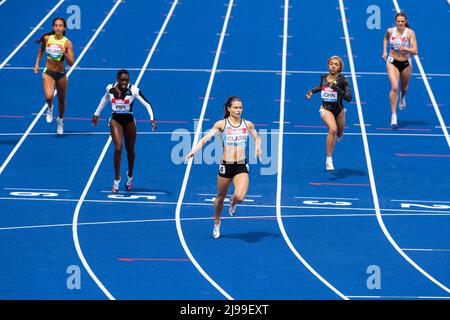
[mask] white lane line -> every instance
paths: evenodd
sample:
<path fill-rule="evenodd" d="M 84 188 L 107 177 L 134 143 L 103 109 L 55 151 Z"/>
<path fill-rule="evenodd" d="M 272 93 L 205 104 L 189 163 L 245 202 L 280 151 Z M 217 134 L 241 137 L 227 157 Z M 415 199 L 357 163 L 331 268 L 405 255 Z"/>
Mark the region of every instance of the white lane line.
<path fill-rule="evenodd" d="M 78 223 L 78 226 L 91 225 L 103 225 L 116 224 L 137 223 L 160 222 L 174 222 L 176 218 L 151 218 L 153 219 L 121 220 L 99 221 Z M 375 214 L 301 214 L 297 215 L 284 215 L 283 218 L 292 219 L 328 218 L 345 218 L 362 217 L 371 218 L 375 216 Z M 36 225 L 20 226 L 0 227 L 0 231 L 28 229 L 72 227 L 72 223 L 68 224 L 58 224 Z M 262 215 L 258 216 L 249 216 L 227 217 L 223 217 L 223 219 L 255 220 L 268 221 L 276 219 L 276 216 L 272 215 Z M 197 217 L 195 218 L 182 218 L 181 221 L 210 221 L 211 217 Z M 415 216 L 415 214 L 406 214 L 403 216 Z M 384 214 L 384 216 L 389 216 L 389 214 Z M 409 249 L 411 251 L 418 249 Z M 85 202 L 89 202 L 86 199 Z M 429 215 L 433 217 L 433 214 Z"/>
<path fill-rule="evenodd" d="M 46 102 L 25 132 L 19 141 L 10 153 L 0 168 L 0 176 L 15 154 L 21 146 L 29 134 L 36 124 L 47 107 L 47 103 Z M 118 0 L 109 12 L 92 37 L 88 43 L 83 50 L 78 58 L 71 67 L 67 74 L 67 79 L 69 76 L 76 66 L 81 60 L 93 42 L 97 37 L 116 9 L 122 0 Z M 57 93 L 55 88 L 54 95 Z"/>
<path fill-rule="evenodd" d="M 450 249 L 443 249 L 425 248 L 402 248 L 402 250 L 407 251 L 425 252 L 450 252 Z"/>
<path fill-rule="evenodd" d="M 40 189 L 34 188 L 21 188 L 7 187 L 9 188 L 4 188 L 4 190 L 17 190 L 34 191 L 56 191 L 54 192 L 61 191 L 59 192 L 63 191 L 66 192 L 71 190 L 67 189 L 46 189 L 38 188 Z"/>
<path fill-rule="evenodd" d="M 198 263 L 191 253 L 189 248 L 186 243 L 181 225 L 181 208 L 186 190 L 189 177 L 193 161 L 193 157 L 188 161 L 177 203 L 175 215 L 176 219 L 176 226 L 179 238 L 184 250 L 192 262 L 201 274 L 223 295 L 230 300 L 235 300 L 209 276 Z M 228 6 L 218 45 L 216 50 L 215 57 L 208 84 L 204 98 L 200 115 L 192 146 L 195 146 L 198 142 L 203 123 L 204 117 L 208 103 L 218 64 L 223 43 L 231 13 L 233 5 L 233 0 L 229 0 Z"/>
<path fill-rule="evenodd" d="M 197 69 L 175 68 L 147 68 L 146 71 L 159 72 L 191 72 L 210 73 L 212 69 Z M 269 70 L 247 69 L 217 69 L 217 73 L 221 72 L 238 73 L 270 73 L 281 74 L 281 70 Z M 124 67 L 121 66 L 119 67 L 110 68 L 96 67 L 77 67 L 76 70 L 79 71 L 116 71 Z M 292 70 L 287 70 L 287 74 L 291 73 L 294 74 L 323 74 L 329 72 L 325 70 L 320 71 Z M 355 74 L 360 75 L 366 75 L 385 76 L 388 74 L 385 72 L 364 72 L 360 71 Z M 33 70 L 33 67 L 18 67 L 11 66 L 9 67 L 4 67 L 4 70 Z M 442 73 L 428 73 L 428 76 L 439 77 L 450 77 L 450 74 Z M 124 68 L 130 71 L 139 71 L 141 68 L 128 67 Z M 412 73 L 412 76 L 420 76 L 420 73 Z M 349 74 L 351 73 L 343 71 L 342 74 Z"/>
<path fill-rule="evenodd" d="M 173 135 L 177 136 L 182 135 L 194 135 L 195 132 L 186 131 L 179 132 L 181 131 L 165 131 L 167 132 L 159 131 L 160 132 L 142 131 L 136 133 L 139 135 Z M 369 136 L 395 136 L 418 137 L 443 137 L 443 134 L 406 134 L 374 133 L 365 133 Z M 64 135 L 67 136 L 82 136 L 109 135 L 111 132 L 65 132 Z M 309 133 L 307 132 L 284 132 L 284 135 L 326 135 L 329 133 L 325 132 Z M 29 133 L 29 136 L 53 136 L 56 134 L 47 132 L 41 133 Z M 23 133 L 0 133 L 0 136 L 19 136 L 23 135 Z M 279 131 L 275 132 L 261 132 L 260 130 L 259 135 L 277 135 Z M 361 133 L 352 133 L 346 132 L 345 135 L 348 136 L 361 136 Z M 201 134 L 205 134 L 208 132 L 201 132 Z"/>
<path fill-rule="evenodd" d="M 4 4 L 7 0 L 3 0 L 0 2 L 0 6 Z"/>
<path fill-rule="evenodd" d="M 83 254 L 79 243 L 77 227 L 79 214 L 81 207 L 86 196 L 98 170 L 101 164 L 111 142 L 112 141 L 111 136 L 109 136 L 107 142 L 106 142 L 94 168 L 78 202 L 76 208 L 74 212 L 73 221 L 73 236 L 75 245 L 79 256 L 82 261 L 84 266 L 90 275 L 91 277 L 110 300 L 116 300 L 111 294 L 104 286 L 92 271 Z M 173 12 L 178 3 L 178 0 L 175 0 L 172 5 L 160 30 L 157 37 L 154 42 L 135 84 L 137 87 L 142 77 L 144 72 L 160 40 L 169 21 L 173 14 Z M 99 31 L 103 28 L 101 26 L 98 31 Z"/>
<path fill-rule="evenodd" d="M 288 35 L 289 5 L 289 0 L 285 0 L 284 3 L 283 37 L 282 60 L 282 66 L 280 96 L 280 117 L 279 121 L 278 152 L 278 165 L 277 180 L 276 203 L 277 222 L 284 239 L 290 249 L 305 267 L 317 278 L 331 290 L 343 299 L 347 300 L 349 299 L 333 286 L 316 271 L 299 253 L 290 240 L 284 227 L 281 215 L 281 200 L 282 196 L 281 192 L 282 180 L 282 167 L 283 141 L 284 123 L 285 125 L 284 116 L 284 110 L 286 98 L 285 96 L 286 92 L 287 47 Z"/>
<path fill-rule="evenodd" d="M 364 124 L 359 128 L 361 128 L 365 155 L 367 164 L 370 183 L 377 220 L 383 232 L 388 240 L 395 249 L 402 257 L 427 278 L 434 283 L 447 292 L 450 293 L 450 289 L 445 286 L 434 278 L 410 258 L 397 244 L 385 226 L 381 213 L 375 181 L 368 142 Z M 343 0 L 339 0 L 341 14 L 341 18 L 344 31 L 348 58 L 352 76 L 352 80 L 357 106 L 359 121 L 359 123 L 363 124 L 365 123 L 362 111 L 361 103 L 358 86 L 354 64 L 352 51 L 348 29 Z"/>
<path fill-rule="evenodd" d="M 0 65 L 0 71 L 9 61 L 22 47 L 30 38 L 41 26 L 58 8 L 64 1 L 65 0 L 60 0 L 49 12 L 34 28 L 28 35 L 11 53 Z M 0 5 L 4 3 L 0 3 L 0 4 Z"/>
<path fill-rule="evenodd" d="M 422 79 L 424 83 L 432 104 L 433 106 L 438 119 L 442 130 L 446 139 L 449 149 L 450 147 L 450 137 L 445 123 L 440 112 L 439 107 L 437 103 L 426 75 L 418 55 L 414 55 L 414 58 L 417 65 L 419 69 Z M 397 12 L 401 12 L 399 5 L 397 1 L 398 0 L 393 0 L 394 5 Z"/>

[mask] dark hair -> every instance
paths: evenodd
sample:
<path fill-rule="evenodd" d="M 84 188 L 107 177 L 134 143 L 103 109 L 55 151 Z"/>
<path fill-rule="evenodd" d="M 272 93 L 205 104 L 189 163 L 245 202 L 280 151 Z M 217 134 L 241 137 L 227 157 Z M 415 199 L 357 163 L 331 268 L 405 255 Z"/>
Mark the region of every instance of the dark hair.
<path fill-rule="evenodd" d="M 125 69 L 122 69 L 118 71 L 117 74 L 117 79 L 119 79 L 119 77 L 123 74 L 125 74 L 129 76 L 129 72 Z"/>
<path fill-rule="evenodd" d="M 241 98 L 237 96 L 230 96 L 226 101 L 224 104 L 224 119 L 230 116 L 230 112 L 228 111 L 228 107 L 230 107 L 234 101 L 240 101 L 242 102 Z"/>
<path fill-rule="evenodd" d="M 406 21 L 405 26 L 405 27 L 410 28 L 410 26 L 408 22 L 407 21 L 407 17 L 405 13 L 403 12 L 399 12 L 395 15 L 394 20 L 395 22 L 399 16 L 404 17 Z"/>
<path fill-rule="evenodd" d="M 45 42 L 44 38 L 47 36 L 55 34 L 55 33 L 53 30 L 44 34 L 37 40 L 35 40 L 35 42 L 36 44 L 41 43 L 41 49 L 44 49 L 45 47 Z M 54 25 L 57 20 L 61 20 L 63 23 L 65 28 L 67 28 L 66 20 L 64 18 L 60 17 L 57 17 L 53 19 L 52 26 L 54 26 Z M 65 35 L 65 30 L 63 33 L 64 37 Z"/>

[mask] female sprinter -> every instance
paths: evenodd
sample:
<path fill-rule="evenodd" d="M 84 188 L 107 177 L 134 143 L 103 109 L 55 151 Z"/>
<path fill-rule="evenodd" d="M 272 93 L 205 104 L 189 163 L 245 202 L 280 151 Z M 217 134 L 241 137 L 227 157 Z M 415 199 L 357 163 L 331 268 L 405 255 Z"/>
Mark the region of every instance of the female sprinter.
<path fill-rule="evenodd" d="M 406 15 L 401 12 L 396 14 L 394 20 L 395 20 L 396 26 L 392 28 L 388 28 L 383 41 L 383 59 L 387 61 L 386 66 L 391 88 L 389 95 L 391 110 L 391 127 L 396 130 L 397 126 L 397 116 L 396 112 L 397 106 L 399 81 L 400 83 L 400 98 L 399 109 L 402 110 L 406 107 L 406 101 L 405 99 L 409 84 L 412 72 L 412 68 L 410 54 L 417 55 L 418 51 L 417 45 L 416 36 L 413 30 L 409 28 Z M 387 48 L 388 42 L 390 47 L 389 56 L 387 53 Z"/>
<path fill-rule="evenodd" d="M 39 69 L 39 62 L 44 52 L 46 53 L 46 65 L 42 74 L 45 99 L 48 106 L 46 117 L 46 122 L 51 123 L 53 119 L 53 101 L 55 86 L 56 86 L 58 98 L 58 108 L 59 114 L 57 118 L 57 134 L 62 135 L 64 131 L 63 128 L 63 119 L 66 107 L 67 78 L 64 66 L 64 59 L 69 65 L 73 65 L 74 59 L 73 47 L 71 41 L 65 37 L 66 25 L 66 21 L 62 18 L 55 18 L 53 21 L 53 31 L 44 34 L 36 43 L 42 43 L 37 55 L 34 69 L 34 73 L 37 74 Z"/>
<path fill-rule="evenodd" d="M 344 66 L 342 59 L 338 56 L 333 56 L 328 59 L 328 67 L 329 73 L 321 76 L 320 83 L 315 87 L 307 92 L 306 98 L 309 99 L 317 92 L 321 91 L 322 103 L 319 110 L 320 116 L 328 128 L 328 133 L 326 141 L 326 170 L 334 170 L 332 155 L 334 150 L 335 142 L 341 140 L 344 132 L 345 124 L 345 114 L 346 110 L 343 105 L 343 99 L 350 102 L 352 98 L 348 79 L 343 75 L 341 73 Z"/>
<path fill-rule="evenodd" d="M 126 191 L 130 191 L 132 186 L 133 171 L 135 156 L 135 152 L 134 148 L 136 140 L 136 125 L 133 113 L 133 104 L 136 97 L 147 110 L 150 116 L 150 120 L 154 131 L 157 128 L 152 107 L 150 103 L 144 96 L 140 89 L 134 85 L 130 83 L 130 76 L 127 70 L 122 69 L 117 72 L 117 82 L 113 84 L 109 84 L 106 88 L 106 92 L 93 116 L 92 121 L 93 126 L 98 124 L 98 118 L 101 112 L 107 103 L 111 101 L 112 109 L 112 114 L 109 123 L 111 136 L 115 145 L 114 162 L 115 177 L 112 188 L 112 193 L 118 193 L 120 181 L 120 167 L 122 148 L 122 141 L 125 140 L 125 147 L 127 152 L 128 166 L 127 178 L 125 186 Z"/>
<path fill-rule="evenodd" d="M 235 191 L 230 200 L 229 214 L 232 216 L 235 214 L 236 206 L 244 200 L 249 186 L 249 171 L 248 162 L 246 158 L 246 146 L 249 131 L 255 141 L 255 154 L 261 161 L 262 152 L 260 147 L 261 141 L 253 123 L 249 121 L 245 120 L 241 117 L 243 110 L 242 100 L 236 96 L 230 96 L 224 104 L 224 117 L 215 123 L 212 129 L 193 148 L 186 157 L 186 161 L 193 157 L 196 152 L 202 148 L 216 133 L 220 132 L 223 144 L 223 154 L 218 173 L 217 182 L 217 196 L 214 205 L 214 219 L 213 238 L 220 238 L 220 216 L 224 206 L 224 202 L 231 182 L 233 182 Z"/>

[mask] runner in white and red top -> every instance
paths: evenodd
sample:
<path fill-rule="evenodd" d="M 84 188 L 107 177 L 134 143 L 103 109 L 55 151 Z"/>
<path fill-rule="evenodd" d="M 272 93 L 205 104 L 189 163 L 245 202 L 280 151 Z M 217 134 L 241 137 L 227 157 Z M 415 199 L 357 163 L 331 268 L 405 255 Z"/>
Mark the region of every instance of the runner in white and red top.
<path fill-rule="evenodd" d="M 400 98 L 399 109 L 402 110 L 406 108 L 406 97 L 412 72 L 412 67 L 410 55 L 417 55 L 418 51 L 416 37 L 415 33 L 409 26 L 406 15 L 402 12 L 395 14 L 395 19 L 396 26 L 392 28 L 388 28 L 383 41 L 383 59 L 386 60 L 386 66 L 391 88 L 389 95 L 391 110 L 391 128 L 397 129 L 397 116 L 396 112 L 398 99 L 399 85 L 400 81 Z M 387 49 L 388 43 L 390 48 L 388 53 Z"/>

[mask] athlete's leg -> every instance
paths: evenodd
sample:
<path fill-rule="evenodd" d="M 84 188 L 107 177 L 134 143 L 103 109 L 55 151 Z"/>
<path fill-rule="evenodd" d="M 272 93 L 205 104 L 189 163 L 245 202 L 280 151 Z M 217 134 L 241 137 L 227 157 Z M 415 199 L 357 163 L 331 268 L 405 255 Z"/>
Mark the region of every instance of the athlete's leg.
<path fill-rule="evenodd" d="M 48 111 L 47 122 L 51 122 L 53 118 L 52 115 L 53 109 L 53 101 L 55 86 L 55 82 L 53 78 L 44 72 L 42 75 L 43 81 L 44 94 L 46 102 L 48 107 Z"/>
<path fill-rule="evenodd" d="M 65 112 L 66 105 L 66 101 L 67 83 L 67 78 L 68 77 L 64 76 L 63 77 L 59 79 L 56 83 L 57 92 L 58 100 L 58 104 L 59 118 L 63 120 Z"/>
<path fill-rule="evenodd" d="M 136 131 L 136 125 L 134 121 L 133 121 L 126 126 L 124 136 L 125 143 L 125 147 L 127 152 L 128 166 L 128 176 L 131 177 L 133 176 L 133 172 L 135 157 L 135 153 Z"/>
<path fill-rule="evenodd" d="M 115 147 L 114 158 L 114 162 L 115 180 L 120 180 L 120 167 L 122 148 L 122 142 L 124 133 L 123 130 L 122 126 L 116 121 L 112 119 L 111 121 L 110 119 L 110 133 L 114 143 Z"/>
<path fill-rule="evenodd" d="M 326 140 L 326 153 L 327 157 L 332 157 L 336 140 L 337 128 L 336 120 L 332 112 L 329 111 L 323 108 L 321 108 L 321 118 L 328 128 L 328 134 Z"/>
<path fill-rule="evenodd" d="M 230 200 L 230 205 L 233 206 L 242 202 L 243 202 L 248 190 L 249 182 L 249 178 L 248 173 L 243 173 L 237 174 L 233 179 L 234 188 L 235 190 L 233 195 Z"/>
<path fill-rule="evenodd" d="M 214 211 L 215 225 L 219 225 L 220 223 L 220 216 L 224 206 L 224 201 L 226 197 L 228 190 L 232 180 L 231 178 L 227 178 L 219 176 L 217 176 L 217 195 L 214 204 Z"/>
<path fill-rule="evenodd" d="M 346 123 L 346 119 L 345 115 L 346 113 L 346 109 L 344 108 L 336 118 L 337 132 L 337 137 L 339 138 L 343 136 Z"/>
<path fill-rule="evenodd" d="M 397 104 L 398 100 L 398 83 L 400 78 L 400 74 L 398 69 L 392 63 L 388 62 L 386 62 L 386 66 L 389 80 L 391 85 L 391 90 L 389 94 L 389 98 L 391 107 L 391 111 L 392 115 L 396 115 Z"/>
<path fill-rule="evenodd" d="M 400 97 L 401 101 L 400 103 L 403 110 L 406 106 L 406 102 L 405 97 L 409 87 L 409 84 L 412 72 L 412 66 L 411 64 L 403 70 L 400 75 L 400 84 L 401 88 Z"/>

